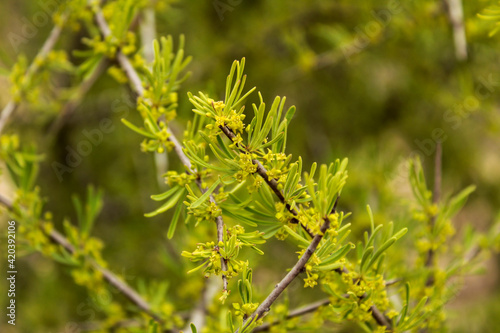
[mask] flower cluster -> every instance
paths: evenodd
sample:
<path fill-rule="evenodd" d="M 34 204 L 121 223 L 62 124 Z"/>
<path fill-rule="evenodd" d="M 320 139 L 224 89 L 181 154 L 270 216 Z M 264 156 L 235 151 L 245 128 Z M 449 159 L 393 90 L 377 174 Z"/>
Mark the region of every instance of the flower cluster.
<path fill-rule="evenodd" d="M 236 240 L 234 245 L 238 248 L 243 246 L 247 246 L 252 248 L 258 252 L 258 253 L 263 254 L 263 252 L 256 248 L 256 244 L 257 245 L 265 243 L 265 241 L 263 238 L 263 233 L 256 231 L 250 232 L 246 232 L 243 226 L 239 225 L 235 225 L 235 226 L 228 228 L 226 232 L 226 238 L 228 239 L 234 235 Z M 229 259 L 231 258 L 226 258 Z"/>
<path fill-rule="evenodd" d="M 455 229 L 450 219 L 441 218 L 444 220 L 439 221 L 438 209 L 436 205 L 431 205 L 423 210 L 418 210 L 413 213 L 413 218 L 418 221 L 425 224 L 425 226 L 418 235 L 415 242 L 415 246 L 419 254 L 418 263 L 425 263 L 429 251 L 444 253 L 448 250 L 447 244 L 449 240 L 455 233 Z M 440 228 L 436 232 L 432 230 L 436 221 L 440 222 Z"/>
<path fill-rule="evenodd" d="M 315 272 L 314 271 L 314 266 L 320 264 L 321 262 L 320 258 L 314 253 L 311 257 L 307 264 L 304 266 L 307 277 L 303 279 L 305 283 L 304 286 L 305 288 L 309 287 L 313 288 L 314 286 L 318 284 L 317 282 L 319 278 L 319 274 Z M 305 248 L 304 250 L 300 251 L 299 254 L 299 258 L 303 255 L 306 250 Z"/>
<path fill-rule="evenodd" d="M 4 158 L 8 157 L 8 154 L 19 149 L 20 142 L 19 137 L 20 136 L 14 135 L 4 135 L 0 137 L 0 148 L 1 146 L 0 153 L 3 159 Z"/>
<path fill-rule="evenodd" d="M 147 114 L 145 111 L 147 110 L 154 119 L 158 119 L 164 116 L 166 123 L 176 118 L 176 111 L 175 109 L 178 97 L 177 92 L 169 92 L 166 86 L 163 86 L 159 92 L 154 90 L 156 89 L 152 86 L 147 86 L 144 90 L 144 96 L 137 98 L 137 108 L 143 118 L 146 118 Z"/>
<path fill-rule="evenodd" d="M 294 216 L 289 210 L 286 205 L 280 202 L 276 202 L 275 205 L 276 210 L 276 214 L 275 216 L 278 221 L 284 224 L 288 224 L 290 220 L 294 218 Z"/>
<path fill-rule="evenodd" d="M 253 175 L 251 175 L 247 178 L 253 181 L 249 182 L 247 182 L 247 190 L 250 192 L 248 193 L 253 193 L 258 191 L 264 182 L 262 178 L 259 176 Z"/>
<path fill-rule="evenodd" d="M 218 115 L 212 116 L 214 115 L 208 114 L 208 115 L 215 118 L 215 125 L 217 128 L 225 126 L 228 126 L 232 131 L 236 133 L 240 133 L 243 131 L 244 127 L 243 119 L 245 118 L 245 114 L 238 115 L 235 110 L 231 110 L 228 115 Z M 212 124 L 210 124 L 205 127 L 210 130 L 214 128 Z"/>
<path fill-rule="evenodd" d="M 67 52 L 63 50 L 52 50 L 43 58 L 39 56 L 34 60 L 36 64 L 40 67 L 44 67 L 44 66 L 48 69 L 68 70 L 68 71 L 73 69 L 73 64 L 69 61 Z"/>
<path fill-rule="evenodd" d="M 118 40 L 115 36 L 111 35 L 107 36 L 103 39 L 101 36 L 97 35 L 92 38 L 83 38 L 82 41 L 83 43 L 92 49 L 94 54 L 101 54 L 111 59 L 115 57 L 118 50 L 127 55 L 134 53 L 136 50 L 136 34 L 130 31 L 125 36 L 124 40 Z"/>
<path fill-rule="evenodd" d="M 229 256 L 227 253 L 229 249 L 224 249 L 224 242 L 219 242 L 219 244 L 215 246 L 215 242 L 199 243 L 196 250 L 192 252 L 183 251 L 181 255 L 188 258 L 194 262 L 203 262 L 202 264 L 191 270 L 187 273 L 190 273 L 205 267 L 203 271 L 205 276 L 208 277 L 213 274 L 216 275 L 224 274 L 229 279 L 238 274 L 238 273 L 246 263 Z M 221 263 L 221 257 L 225 259 L 228 267 L 227 271 L 222 272 Z"/>
<path fill-rule="evenodd" d="M 227 229 L 224 233 L 224 239 L 217 244 L 215 242 L 199 243 L 195 251 L 191 252 L 183 251 L 181 255 L 188 258 L 194 262 L 202 262 L 202 264 L 188 272 L 193 272 L 204 267 L 204 271 L 206 278 L 212 274 L 217 275 L 224 274 L 229 280 L 248 267 L 248 262 L 238 259 L 239 251 L 244 246 L 252 248 L 260 253 L 263 253 L 254 246 L 265 242 L 262 237 L 262 233 L 256 232 L 245 233 L 244 227 L 237 225 Z M 227 271 L 222 272 L 221 263 L 221 258 L 227 263 Z M 226 300 L 222 296 L 221 301 Z"/>
<path fill-rule="evenodd" d="M 310 208 L 302 207 L 297 217 L 297 218 L 301 224 L 305 227 L 306 227 L 312 232 L 316 234 L 320 232 L 320 228 L 322 223 L 323 223 L 323 219 L 321 217 L 319 212 L 313 207 Z"/>
<path fill-rule="evenodd" d="M 190 204 L 186 202 L 188 213 L 192 215 L 197 220 L 196 224 L 205 221 L 214 222 L 217 217 L 222 215 L 222 212 L 219 206 L 213 202 L 205 203 L 193 209 Z"/>
<path fill-rule="evenodd" d="M 276 153 L 272 151 L 268 148 L 266 153 L 262 155 L 262 159 L 263 159 L 265 165 L 268 165 L 278 169 L 282 169 L 282 168 L 287 162 L 291 156 L 292 155 L 287 155 L 283 153 Z M 273 166 L 271 164 L 273 163 L 278 163 Z M 272 178 L 276 178 L 278 177 L 274 177 Z"/>
<path fill-rule="evenodd" d="M 101 272 L 97 270 L 88 262 L 83 264 L 83 265 L 71 270 L 71 275 L 76 284 L 87 288 L 94 299 L 103 299 L 110 300 L 107 302 L 100 302 L 99 306 L 101 311 L 103 311 L 106 315 L 106 319 L 102 324 L 103 328 L 111 328 L 125 316 L 125 311 L 122 305 L 118 302 L 112 300 L 112 296 L 104 280 Z"/>
<path fill-rule="evenodd" d="M 171 170 L 164 174 L 166 184 L 168 184 L 170 188 L 171 187 L 178 185 L 182 187 L 184 187 L 188 184 L 190 184 L 198 178 L 195 174 L 185 173 L 187 172 L 179 173 L 176 171 Z"/>
<path fill-rule="evenodd" d="M 167 126 L 162 120 L 159 124 L 159 130 L 153 134 L 157 137 L 154 139 L 144 139 L 141 143 L 141 151 L 146 152 L 153 152 L 162 153 L 166 151 L 164 150 L 171 151 L 175 145 L 169 140 L 170 134 L 168 131 Z"/>
<path fill-rule="evenodd" d="M 92 268 L 92 267 L 89 263 L 85 263 L 85 264 L 76 268 L 71 271 L 71 274 L 76 284 L 83 286 L 91 290 L 95 290 L 96 289 L 100 291 L 104 289 L 103 281 L 103 277 L 101 272 Z"/>
<path fill-rule="evenodd" d="M 275 238 L 279 240 L 284 241 L 289 235 L 288 231 L 283 227 L 282 227 L 276 232 L 275 237 Z M 296 226 L 292 226 L 293 229 Z"/>
<path fill-rule="evenodd" d="M 257 171 L 257 167 L 258 166 L 253 163 L 251 154 L 241 153 L 240 152 L 238 162 L 240 169 L 235 175 L 236 180 L 239 182 L 243 182 L 250 175 L 256 172 Z"/>
<path fill-rule="evenodd" d="M 376 306 L 378 310 L 385 312 L 390 306 L 385 286 L 385 282 L 381 274 L 372 278 L 362 277 L 355 272 L 343 273 L 342 274 L 342 280 L 347 289 L 347 295 L 350 295 L 345 302 L 349 305 L 347 313 L 347 319 L 364 322 L 370 321 L 372 318 L 371 307 Z M 397 313 L 391 311 L 391 316 L 395 316 Z"/>
<path fill-rule="evenodd" d="M 251 315 L 257 308 L 259 305 L 259 303 L 246 303 L 241 305 L 238 303 L 233 303 L 232 305 L 234 310 L 235 310 L 234 314 L 239 317 L 247 317 Z"/>
<path fill-rule="evenodd" d="M 122 68 L 117 66 L 110 66 L 107 71 L 108 74 L 115 79 L 118 83 L 123 84 L 127 83 L 128 82 L 128 78 Z"/>
<path fill-rule="evenodd" d="M 61 72 L 70 72 L 74 69 L 72 64 L 70 63 L 66 52 L 62 50 L 51 50 L 45 57 L 37 56 L 34 60 L 33 66 L 36 66 L 38 71 L 37 75 L 32 75 L 28 69 L 26 56 L 20 55 L 17 62 L 14 65 L 9 77 L 11 84 L 10 91 L 14 102 L 18 103 L 22 100 L 31 103 L 39 102 L 42 85 L 43 82 L 48 82 L 50 70 Z"/>
<path fill-rule="evenodd" d="M 221 133 L 220 127 L 228 126 L 236 135 L 236 137 L 233 141 L 233 145 L 234 149 L 238 144 L 242 142 L 241 134 L 245 127 L 243 120 L 245 119 L 245 115 L 237 112 L 236 110 L 231 110 L 228 112 L 224 111 L 226 105 L 221 101 L 215 101 L 211 99 L 208 99 L 208 102 L 212 107 L 215 113 L 206 112 L 206 116 L 215 120 L 215 123 L 206 124 L 205 128 L 209 130 L 210 137 L 214 138 Z"/>
<path fill-rule="evenodd" d="M 193 262 L 198 262 L 203 261 L 203 263 L 195 268 L 189 271 L 188 273 L 193 272 L 205 266 L 204 272 L 206 277 L 208 277 L 212 274 L 219 275 L 221 272 L 221 268 L 220 255 L 218 249 L 218 245 L 216 248 L 215 242 L 208 242 L 206 243 L 199 243 L 196 248 L 195 251 L 191 252 L 184 251 L 180 254 L 189 259 Z"/>
<path fill-rule="evenodd" d="M 75 250 L 73 254 L 73 258 L 77 260 L 81 260 L 82 262 L 90 258 L 102 267 L 106 267 L 107 265 L 105 261 L 102 257 L 101 252 L 104 246 L 101 240 L 94 237 L 90 237 L 81 233 L 78 228 L 71 224 L 69 221 L 65 220 L 64 223 L 64 227 L 69 241 L 74 244 Z"/>

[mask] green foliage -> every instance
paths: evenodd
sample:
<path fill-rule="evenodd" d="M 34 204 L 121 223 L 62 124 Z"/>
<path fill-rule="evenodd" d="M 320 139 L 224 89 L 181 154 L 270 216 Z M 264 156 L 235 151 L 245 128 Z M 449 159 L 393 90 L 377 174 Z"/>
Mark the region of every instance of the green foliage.
<path fill-rule="evenodd" d="M 102 199 L 103 193 L 101 189 L 97 191 L 90 185 L 87 191 L 87 197 L 85 205 L 77 196 L 73 196 L 72 198 L 75 208 L 77 215 L 77 219 L 79 224 L 79 228 L 83 235 L 88 235 L 92 229 L 93 224 L 95 220 L 102 208 Z"/>
<path fill-rule="evenodd" d="M 67 268 L 74 282 L 95 299 L 103 295 L 120 294 L 99 307 L 98 331 L 115 330 L 130 322 L 136 325 L 123 331 L 155 333 L 182 329 L 194 332 L 252 332 L 268 325 L 271 332 L 327 330 L 333 323 L 349 331 L 353 325 L 366 332 L 446 331 L 446 305 L 457 293 L 465 276 L 475 272 L 491 251 L 500 247 L 498 227 L 482 234 L 469 226 L 457 234 L 456 217 L 476 188 L 471 185 L 453 195 L 441 197 L 429 190 L 421 161 L 413 158 L 408 161 L 408 179 L 405 183 L 414 195 L 408 210 L 395 200 L 390 204 L 404 211 L 393 223 L 383 204 L 367 206 L 367 215 L 344 212 L 344 197 L 349 197 L 347 158 L 332 158 L 332 163 L 312 163 L 300 156 L 292 156 L 290 143 L 299 126 L 291 120 L 300 116 L 295 106 L 286 106 L 286 97 L 276 97 L 269 102 L 254 87 L 246 91 L 245 58 L 233 62 L 223 88 L 216 79 L 215 87 L 182 97 L 180 90 L 191 87 L 186 70 L 192 58 L 185 55 L 183 34 L 175 48 L 172 36 L 157 38 L 150 46 L 140 40 L 131 26 L 138 16 L 154 7 L 144 0 L 122 0 L 87 3 L 81 0 L 68 2 L 53 16 L 62 29 L 68 24 L 85 26 L 82 49 L 72 54 L 80 60 L 70 59 L 64 50 L 53 50 L 33 60 L 35 67 L 28 66 L 27 58 L 21 56 L 11 71 L 12 101 L 34 103 L 51 88 L 44 85 L 54 73 L 63 73 L 78 83 L 99 74 L 100 65 L 111 62 L 107 72 L 121 84 L 128 83 L 137 96 L 134 107 L 138 112 L 121 119 L 124 126 L 142 137 L 141 151 L 159 157 L 178 158 L 181 163 L 168 163 L 168 170 L 161 173 L 162 184 L 142 187 L 156 205 L 145 217 L 170 223 L 164 227 L 168 250 L 161 253 L 172 276 L 161 269 L 157 271 L 160 280 L 140 279 L 129 285 L 103 256 L 104 241 L 92 236 L 106 220 L 99 215 L 104 208 L 104 191 L 88 185 L 84 200 L 73 194 L 75 224 L 67 217 L 54 218 L 36 180 L 44 157 L 38 154 L 34 145 L 21 144 L 18 136 L 2 135 L 0 155 L 15 189 L 13 203 L 4 202 L 11 217 L 20 223 L 18 238 L 24 255 L 39 252 Z M 320 58 L 307 31 L 293 30 L 284 33 L 285 44 L 292 52 L 300 72 L 305 73 L 320 65 Z M 293 279 L 303 279 L 304 292 L 299 299 L 326 297 L 326 301 L 304 313 L 292 311 L 286 293 Z M 342 26 L 322 25 L 313 29 L 337 52 L 343 41 L 357 39 Z M 178 110 L 189 101 L 193 108 L 181 140 L 174 135 Z M 262 267 L 266 260 L 290 270 L 267 278 Z M 57 103 L 81 97 L 70 88 L 53 98 Z M 137 250 L 125 240 L 119 240 L 125 257 Z M 151 48 L 155 58 L 147 64 L 140 48 Z M 486 10 L 482 18 L 498 20 L 498 9 Z M 370 166 L 360 174 L 350 171 L 356 185 Z M 120 154 L 127 154 L 128 141 L 121 144 Z M 381 35 L 368 38 L 375 45 L 380 43 Z M 215 294 L 210 292 L 214 277 L 217 285 Z M 394 17 L 394 25 L 401 26 L 400 18 Z M 60 234 L 55 230 L 62 226 L 66 233 Z M 377 190 L 389 187 L 386 180 Z M 283 255 L 283 248 L 296 255 Z M 365 205 L 364 196 L 355 203 Z M 336 58 L 327 52 L 328 62 Z M 149 174 L 160 172 L 151 166 Z M 141 219 L 141 226 L 153 220 Z M 320 143 L 309 136 L 312 145 Z M 126 225 L 106 226 L 119 229 Z M 140 241 L 145 247 L 150 239 Z M 202 321 L 195 315 L 201 311 Z M 158 1 L 168 7 L 170 2 Z M 223 92 L 218 99 L 217 88 Z"/>
<path fill-rule="evenodd" d="M 155 151 L 162 153 L 173 148 L 173 144 L 169 140 L 170 134 L 167 129 L 167 123 L 175 118 L 176 114 L 177 102 L 177 95 L 176 91 L 181 83 L 187 79 L 189 75 L 187 74 L 179 78 L 180 74 L 190 62 L 190 57 L 184 58 L 184 38 L 180 37 L 180 44 L 176 54 L 173 53 L 173 42 L 171 37 L 161 39 L 161 46 L 156 40 L 153 46 L 155 54 L 155 59 L 150 70 L 146 65 L 141 65 L 141 72 L 144 76 L 143 78 L 144 94 L 137 99 L 137 108 L 143 120 L 144 128 L 139 128 L 123 118 L 122 121 L 124 124 L 139 134 L 147 138 L 141 143 L 141 150 L 146 151 Z"/>
<path fill-rule="evenodd" d="M 490 31 L 489 36 L 491 37 L 495 35 L 500 29 L 500 6 L 496 5 L 493 5 L 483 10 L 482 14 L 478 14 L 478 17 L 485 20 L 496 21 L 495 24 L 496 27 Z"/>
<path fill-rule="evenodd" d="M 20 141 L 18 136 L 3 136 L 1 139 L 1 150 L 0 152 L 2 159 L 5 163 L 11 178 L 14 182 L 17 188 L 27 193 L 33 190 L 38 172 L 38 162 L 44 157 L 41 155 L 37 155 L 34 146 L 26 148 L 20 151 Z"/>

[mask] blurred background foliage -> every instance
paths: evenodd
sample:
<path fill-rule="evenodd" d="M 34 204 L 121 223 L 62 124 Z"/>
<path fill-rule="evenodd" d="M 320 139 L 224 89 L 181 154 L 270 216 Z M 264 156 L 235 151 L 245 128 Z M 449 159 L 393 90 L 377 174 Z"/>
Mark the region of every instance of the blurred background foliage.
<path fill-rule="evenodd" d="M 158 35 L 186 36 L 186 54 L 194 56 L 189 68 L 192 75 L 179 92 L 179 114 L 174 131 L 180 134 L 192 115 L 186 93 L 207 89 L 217 96 L 222 96 L 226 74 L 233 60 L 247 57 L 248 86 L 256 86 L 267 102 L 277 95 L 286 96 L 288 105 L 296 105 L 297 111 L 289 131 L 289 152 L 296 156 L 301 155 L 307 170 L 313 161 L 326 163 L 340 157 L 349 157 L 349 178 L 340 203 L 341 210 L 353 212 L 353 237 L 359 236 L 370 225 L 364 207 L 370 203 L 378 221 L 401 221 L 411 219 L 408 209 L 411 198 L 404 161 L 418 153 L 425 166 L 428 179 L 432 179 L 436 132 L 443 139 L 443 187 L 445 192 L 456 191 L 473 183 L 478 187 L 458 219 L 458 224 L 471 223 L 482 231 L 495 220 L 500 202 L 500 114 L 498 110 L 500 99 L 500 48 L 498 38 L 487 36 L 493 25 L 476 17 L 491 1 L 465 1 L 463 5 L 467 45 L 467 59 L 457 59 L 447 2 L 434 0 L 408 1 L 326 1 L 168 1 L 154 1 Z M 171 241 L 165 238 L 170 214 L 148 219 L 143 216 L 158 205 L 148 197 L 162 190 L 158 184 L 153 156 L 139 151 L 140 138 L 120 123 L 120 118 L 139 119 L 133 104 L 127 103 L 132 93 L 108 75 L 102 75 L 90 90 L 76 110 L 56 132 L 49 130 L 62 105 L 49 99 L 40 99 L 19 109 L 9 123 L 7 132 L 21 132 L 23 142 L 36 142 L 45 156 L 38 182 L 56 221 L 75 216 L 71 201 L 73 192 L 83 197 L 88 184 L 99 186 L 105 192 L 104 207 L 92 232 L 106 244 L 103 254 L 113 269 L 129 277 L 129 283 L 135 286 L 140 278 L 170 280 L 168 295 L 180 310 L 191 306 L 202 285 L 199 277 L 183 274 L 192 266 L 179 256 L 180 251 L 195 244 L 184 244 L 182 228 Z M 19 262 L 19 332 L 32 332 L 35 326 L 38 332 L 63 332 L 66 323 L 88 320 L 84 304 L 90 301 L 83 287 L 75 287 L 64 267 L 38 255 L 31 255 Z M 486 275 L 468 279 L 467 286 L 451 303 L 450 329 L 455 332 L 494 332 L 500 323 L 498 316 L 500 301 L 498 257 L 488 262 Z M 10 32 L 19 32 L 24 22 L 41 10 L 40 1 L 1 1 L 0 6 L 0 66 L 3 72 L 10 70 L 19 55 L 24 53 L 30 62 L 52 29 L 52 21 L 39 28 L 36 35 L 16 50 L 8 38 Z M 97 128 L 104 117 L 112 120 L 113 128 L 72 173 L 65 173 L 60 182 L 51 165 L 54 161 L 64 163 L 68 146 L 74 148 L 84 137 L 81 131 Z M 266 246 L 274 255 L 259 259 L 262 265 L 254 279 L 264 285 L 279 278 L 281 273 L 295 261 L 286 242 Z M 73 31 L 65 31 L 57 47 L 69 51 L 86 49 L 80 39 L 86 34 L 84 26 L 75 26 Z M 55 96 L 68 87 L 75 78 L 63 72 L 49 79 Z M 314 299 L 314 293 L 303 293 L 300 281 L 287 291 L 291 304 Z M 0 78 L 0 105 L 5 105 L 10 98 L 8 77 Z M 187 278 L 193 281 L 191 290 L 176 290 L 176 281 Z M 9 184 L 2 180 L 1 190 L 9 194 Z M 71 62 L 78 64 L 80 59 L 70 55 Z M 169 164 L 179 166 L 176 158 L 172 157 Z M 199 227 L 197 233 L 210 232 Z M 0 300 L 3 305 L 6 296 L 2 293 Z"/>

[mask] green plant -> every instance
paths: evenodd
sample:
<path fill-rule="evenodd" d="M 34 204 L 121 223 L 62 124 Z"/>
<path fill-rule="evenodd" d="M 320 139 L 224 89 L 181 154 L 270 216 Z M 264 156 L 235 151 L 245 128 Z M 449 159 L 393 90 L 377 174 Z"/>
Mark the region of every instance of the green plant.
<path fill-rule="evenodd" d="M 97 2 L 71 1 L 67 10 L 86 25 L 90 35 L 83 41 L 89 49 L 76 54 L 84 59 L 79 66 L 67 64 L 65 59 L 55 59 L 83 83 L 101 71 L 101 63 L 112 61 L 108 73 L 120 83 L 128 83 L 137 96 L 136 104 L 139 120 L 122 119 L 123 124 L 142 137 L 141 150 L 146 153 L 165 154 L 173 152 L 180 162 L 180 167 L 170 169 L 162 175 L 169 188 L 161 194 L 150 193 L 153 200 L 162 203 L 145 217 L 163 216 L 173 209 L 166 238 L 183 237 L 182 256 L 195 263 L 185 270 L 188 275 L 179 289 L 188 289 L 203 277 L 220 276 L 221 284 L 214 297 L 207 285 L 198 304 L 192 305 L 188 319 L 181 313 L 182 303 L 169 293 L 168 282 L 137 282 L 137 291 L 127 284 L 124 278 L 110 271 L 102 253 L 103 243 L 91 235 L 92 228 L 102 206 L 102 191 L 89 187 L 86 201 L 73 197 L 78 226 L 64 219 L 65 236 L 55 231 L 52 214 L 44 209 L 44 201 L 35 183 L 40 157 L 34 148 L 21 145 L 17 135 L 2 136 L 1 154 L 17 190 L 13 201 L 0 197 L 12 218 L 20 222 L 19 239 L 26 253 L 37 251 L 69 267 L 71 276 L 77 284 L 86 287 L 91 295 L 111 294 L 116 290 L 131 302 L 131 306 L 115 300 L 106 304 L 98 329 L 155 332 L 181 329 L 188 324 L 191 331 L 221 332 L 284 331 L 291 330 L 316 331 L 329 322 L 344 324 L 354 323 L 366 332 L 444 331 L 444 305 L 458 291 L 456 281 L 472 270 L 499 241 L 497 232 L 480 235 L 469 229 L 459 238 L 452 239 L 454 228 L 451 220 L 465 203 L 474 188 L 469 187 L 448 199 L 441 200 L 439 176 L 435 180 L 435 193 L 429 192 L 419 159 L 409 161 L 409 182 L 416 200 L 412 211 L 414 219 L 408 223 L 380 223 L 368 205 L 369 227 L 359 240 L 351 236 L 350 214 L 342 211 L 342 193 L 347 182 L 347 159 L 319 165 L 314 162 L 307 172 L 301 157 L 294 158 L 287 151 L 287 139 L 292 130 L 295 107 L 285 107 L 286 98 L 277 97 L 267 106 L 261 93 L 249 112 L 245 107 L 255 88 L 245 91 L 244 59 L 233 63 L 227 77 L 223 99 L 204 92 L 187 94 L 194 113 L 187 125 L 182 140 L 178 140 L 172 128 L 179 102 L 178 90 L 189 76 L 184 72 L 191 59 L 184 56 L 184 37 L 175 51 L 173 37 L 163 37 L 153 43 L 154 61 L 148 62 L 138 50 L 135 34 L 128 29 L 137 12 L 147 7 L 144 1 L 119 0 L 107 3 L 102 10 Z M 253 278 L 257 269 L 258 255 L 267 256 L 263 244 L 287 239 L 299 257 L 289 271 L 271 288 L 254 285 Z M 303 279 L 304 288 L 314 288 L 325 298 L 302 310 L 290 310 L 288 302 L 280 297 L 295 279 Z M 27 69 L 22 57 L 12 73 L 14 92 L 13 106 L 30 98 L 22 96 L 41 83 L 35 80 L 23 83 L 22 75 Z M 198 305 L 208 314 L 192 325 Z M 128 319 L 133 320 L 139 328 L 122 327 Z M 9 106 L 9 113 L 2 112 L 2 120 L 14 111 L 15 107 Z M 301 315 L 314 312 L 307 320 L 300 320 Z M 405 236 L 408 232 L 413 236 L 414 244 Z M 436 163 L 436 174 L 440 172 L 440 163 Z M 88 15 L 95 17 L 95 25 Z"/>

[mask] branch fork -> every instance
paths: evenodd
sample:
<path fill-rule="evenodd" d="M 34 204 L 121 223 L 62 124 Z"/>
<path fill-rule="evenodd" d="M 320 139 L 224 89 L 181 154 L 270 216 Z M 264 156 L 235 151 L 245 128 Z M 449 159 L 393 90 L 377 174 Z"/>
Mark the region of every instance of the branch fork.
<path fill-rule="evenodd" d="M 300 224 L 301 226 L 312 239 L 314 237 L 314 233 L 308 228 L 299 222 L 297 218 L 299 212 L 295 209 L 292 209 L 290 205 L 286 201 L 283 195 L 279 189 L 277 181 L 273 178 L 269 177 L 267 171 L 260 161 L 256 159 L 252 159 L 252 163 L 257 166 L 256 173 L 262 178 L 275 194 L 278 198 L 285 206 L 290 213 L 294 216 L 289 222 L 296 224 Z M 218 126 L 226 136 L 234 143 L 236 136 L 232 130 L 226 125 L 222 126 Z M 249 153 L 245 148 L 238 144 L 235 144 L 239 151 L 246 154 Z"/>

